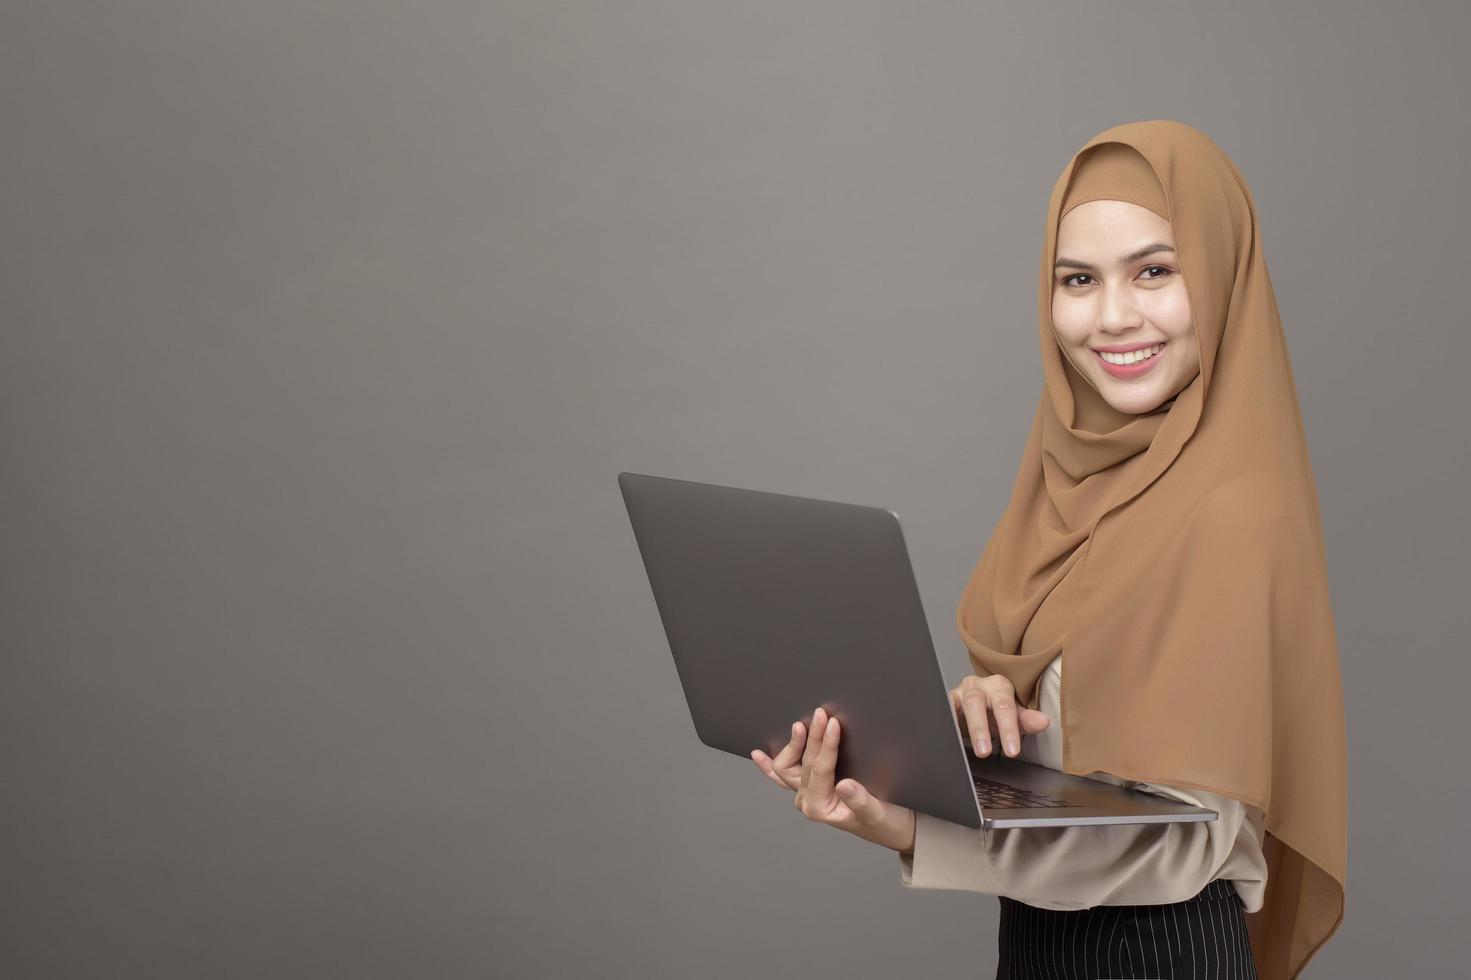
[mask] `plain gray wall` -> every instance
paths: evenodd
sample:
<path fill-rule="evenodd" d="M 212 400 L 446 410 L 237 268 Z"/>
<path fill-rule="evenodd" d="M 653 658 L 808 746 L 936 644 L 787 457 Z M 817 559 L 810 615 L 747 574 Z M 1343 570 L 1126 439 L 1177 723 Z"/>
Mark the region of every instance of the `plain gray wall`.
<path fill-rule="evenodd" d="M 704 749 L 694 735 L 615 480 L 623 469 L 895 507 L 902 515 L 939 654 L 953 683 L 969 669 L 952 621 L 956 600 L 1007 497 L 1040 388 L 1035 287 L 1048 191 L 1076 147 L 1100 129 L 1132 119 L 1177 118 L 1205 130 L 1242 168 L 1257 200 L 1319 481 L 1346 690 L 1351 784 L 1348 916 L 1307 974 L 1319 978 L 1451 973 L 1462 964 L 1467 657 L 1467 273 L 1467 7 L 1462 4 L 1148 4 L 79 2 L 6 2 L 0 41 L 4 583 L 0 732 L 0 973 L 7 977 L 988 977 L 994 972 L 998 907 L 993 895 L 904 890 L 895 854 L 803 819 L 750 762 Z"/>

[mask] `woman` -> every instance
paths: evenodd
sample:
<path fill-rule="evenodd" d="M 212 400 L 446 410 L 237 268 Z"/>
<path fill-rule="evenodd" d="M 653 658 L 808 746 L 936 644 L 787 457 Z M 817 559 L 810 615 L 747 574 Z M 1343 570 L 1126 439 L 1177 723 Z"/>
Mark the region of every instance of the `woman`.
<path fill-rule="evenodd" d="M 978 756 L 992 751 L 1209 807 L 1220 815 L 1212 822 L 974 830 L 877 799 L 852 779 L 833 783 L 842 725 L 819 707 L 774 759 L 753 750 L 757 767 L 795 797 L 802 814 L 897 851 L 906 886 L 996 893 L 1001 904 L 998 977 L 1296 977 L 1343 921 L 1346 866 L 1346 762 L 1341 685 L 1318 506 L 1289 360 L 1250 192 L 1237 169 L 1213 141 L 1187 124 L 1158 120 L 1115 126 L 1086 142 L 1059 176 L 1049 202 L 1039 299 L 1044 389 L 1010 500 L 962 596 L 956 620 L 975 672 L 949 693 Z"/>

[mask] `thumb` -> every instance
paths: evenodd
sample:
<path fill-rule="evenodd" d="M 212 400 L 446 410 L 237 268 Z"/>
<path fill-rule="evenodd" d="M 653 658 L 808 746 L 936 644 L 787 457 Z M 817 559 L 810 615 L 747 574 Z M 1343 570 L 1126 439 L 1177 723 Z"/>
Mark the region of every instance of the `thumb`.
<path fill-rule="evenodd" d="M 1018 715 L 1018 721 L 1025 734 L 1033 734 L 1044 730 L 1049 727 L 1051 721 L 1049 716 L 1041 710 L 1029 708 L 1023 708 Z"/>
<path fill-rule="evenodd" d="M 850 778 L 842 780 L 834 787 L 840 797 L 853 813 L 859 824 L 870 825 L 881 823 L 884 815 L 885 804 L 870 793 L 857 781 Z"/>

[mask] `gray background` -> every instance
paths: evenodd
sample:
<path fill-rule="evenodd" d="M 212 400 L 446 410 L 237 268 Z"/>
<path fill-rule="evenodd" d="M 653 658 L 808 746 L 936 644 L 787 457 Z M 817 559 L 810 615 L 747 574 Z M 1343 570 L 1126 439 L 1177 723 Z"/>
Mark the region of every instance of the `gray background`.
<path fill-rule="evenodd" d="M 1203 128 L 1238 162 L 1256 195 L 1320 485 L 1347 698 L 1351 800 L 1348 918 L 1308 975 L 1359 978 L 1454 969 L 1462 937 L 1466 646 L 1466 442 L 1467 8 L 1451 4 L 1144 4 L 6 2 L 0 41 L 4 583 L 0 707 L 0 973 L 8 977 L 991 976 L 998 904 L 987 894 L 905 891 L 894 853 L 804 820 L 749 761 L 707 750 L 695 739 L 614 478 L 623 469 L 889 506 L 900 511 L 947 678 L 966 673 L 953 607 L 1008 494 L 1040 384 L 1034 287 L 1048 190 L 1075 148 L 1107 125 L 1173 117 Z M 1440 818 L 1408 827 L 1402 801 Z"/>

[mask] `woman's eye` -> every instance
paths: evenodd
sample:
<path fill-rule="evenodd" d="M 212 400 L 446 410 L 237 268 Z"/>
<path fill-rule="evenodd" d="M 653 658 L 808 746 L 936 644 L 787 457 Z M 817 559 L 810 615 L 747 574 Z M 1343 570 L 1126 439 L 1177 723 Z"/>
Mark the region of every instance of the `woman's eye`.
<path fill-rule="evenodd" d="M 1061 281 L 1063 286 L 1082 286 L 1088 284 L 1074 280 L 1092 280 L 1091 275 L 1084 273 L 1076 273 L 1066 277 Z M 1165 277 L 1171 273 L 1170 268 L 1159 265 L 1151 265 L 1142 270 L 1141 274 L 1157 269 L 1160 274 L 1145 277 L 1147 281 L 1154 281 Z"/>

